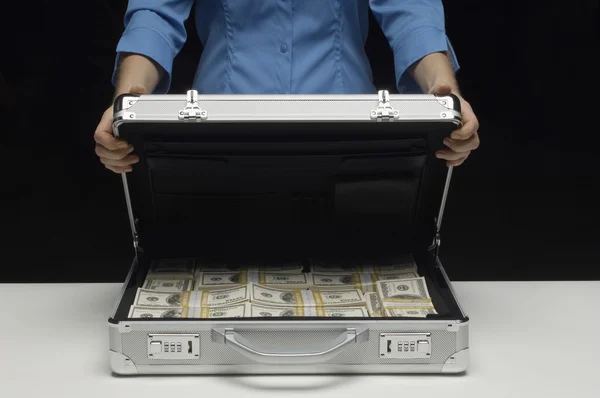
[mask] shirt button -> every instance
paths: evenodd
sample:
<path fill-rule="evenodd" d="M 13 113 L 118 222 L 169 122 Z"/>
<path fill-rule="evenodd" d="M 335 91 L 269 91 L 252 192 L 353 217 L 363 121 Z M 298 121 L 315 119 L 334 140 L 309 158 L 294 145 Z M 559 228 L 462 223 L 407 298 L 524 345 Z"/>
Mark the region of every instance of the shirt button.
<path fill-rule="evenodd" d="M 286 53 L 288 48 L 287 45 L 283 44 L 280 46 L 280 50 L 282 53 Z"/>

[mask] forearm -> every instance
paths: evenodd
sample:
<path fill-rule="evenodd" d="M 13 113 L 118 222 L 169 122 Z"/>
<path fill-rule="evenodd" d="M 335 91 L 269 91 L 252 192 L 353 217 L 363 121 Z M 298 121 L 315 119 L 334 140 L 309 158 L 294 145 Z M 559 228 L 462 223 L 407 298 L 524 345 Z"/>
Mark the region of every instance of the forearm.
<path fill-rule="evenodd" d="M 121 94 L 128 93 L 134 91 L 142 91 L 146 93 L 152 93 L 158 84 L 164 72 L 160 66 L 148 58 L 143 55 L 123 53 L 119 61 L 116 84 L 115 97 Z"/>
<path fill-rule="evenodd" d="M 413 78 L 424 92 L 429 93 L 435 87 L 443 84 L 451 87 L 452 91 L 460 95 L 459 87 L 454 74 L 451 63 L 446 53 L 441 52 L 437 52 L 425 56 L 410 67 L 408 71 Z"/>

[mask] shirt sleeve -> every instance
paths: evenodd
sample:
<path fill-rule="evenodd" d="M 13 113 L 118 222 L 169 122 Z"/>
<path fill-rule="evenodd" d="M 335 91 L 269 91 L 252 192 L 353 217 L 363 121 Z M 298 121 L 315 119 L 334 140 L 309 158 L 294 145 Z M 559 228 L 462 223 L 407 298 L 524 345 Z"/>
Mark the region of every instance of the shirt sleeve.
<path fill-rule="evenodd" d="M 164 69 L 165 73 L 155 89 L 155 93 L 167 93 L 170 86 L 173 61 L 185 43 L 187 36 L 184 24 L 189 15 L 194 0 L 129 0 L 124 19 L 125 29 L 117 45 L 116 50 L 117 54 L 113 70 L 112 83 L 116 86 L 116 72 L 121 53 L 136 53 L 150 58 Z"/>
<path fill-rule="evenodd" d="M 397 88 L 402 93 L 418 93 L 422 92 L 416 81 L 406 72 L 410 66 L 427 55 L 437 52 L 448 52 L 454 73 L 460 68 L 455 53 L 445 31 L 444 9 L 441 0 L 370 0 L 370 7 L 373 14 L 389 42 L 394 54 L 394 58 Z"/>

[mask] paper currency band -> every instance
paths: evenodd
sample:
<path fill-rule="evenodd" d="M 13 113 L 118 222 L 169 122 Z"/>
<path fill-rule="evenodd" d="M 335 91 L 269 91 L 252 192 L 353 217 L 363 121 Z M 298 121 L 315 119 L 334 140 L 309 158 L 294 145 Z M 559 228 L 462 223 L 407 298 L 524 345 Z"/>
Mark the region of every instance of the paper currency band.
<path fill-rule="evenodd" d="M 183 307 L 188 307 L 192 298 L 192 294 L 194 296 L 192 302 L 196 302 L 197 292 L 191 291 L 183 291 L 185 292 L 181 292 L 180 306 Z"/>

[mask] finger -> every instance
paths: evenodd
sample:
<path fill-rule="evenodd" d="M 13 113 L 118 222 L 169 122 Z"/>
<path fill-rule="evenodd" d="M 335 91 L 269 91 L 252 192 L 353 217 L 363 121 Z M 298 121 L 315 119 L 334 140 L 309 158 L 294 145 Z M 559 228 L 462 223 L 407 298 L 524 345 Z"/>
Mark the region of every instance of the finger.
<path fill-rule="evenodd" d="M 437 158 L 447 160 L 457 160 L 470 154 L 470 151 L 466 152 L 457 152 L 447 149 L 449 150 L 441 150 L 436 152 L 435 155 Z"/>
<path fill-rule="evenodd" d="M 477 118 L 468 104 L 465 104 L 462 113 L 462 119 L 463 123 L 461 127 L 455 130 L 451 134 L 451 138 L 456 139 L 460 139 L 464 140 L 470 138 L 474 133 L 478 131 L 479 127 L 479 122 Z"/>
<path fill-rule="evenodd" d="M 131 146 L 125 149 L 113 150 L 109 150 L 101 145 L 96 143 L 95 149 L 95 153 L 100 157 L 104 157 L 105 158 L 118 160 L 123 159 L 135 149 Z"/>
<path fill-rule="evenodd" d="M 104 131 L 100 130 L 96 130 L 94 134 L 94 138 L 95 142 L 110 150 L 114 150 L 125 149 L 129 147 L 129 144 L 125 140 L 118 138 L 114 137 L 111 132 Z"/>
<path fill-rule="evenodd" d="M 454 167 L 462 165 L 466 160 L 469 157 L 468 156 L 455 160 L 450 160 L 446 162 L 447 166 L 450 167 Z"/>
<path fill-rule="evenodd" d="M 121 167 L 117 166 L 105 165 L 106 168 L 116 173 L 125 173 L 133 171 L 131 166 Z"/>
<path fill-rule="evenodd" d="M 129 155 L 123 159 L 111 159 L 103 157 L 100 158 L 101 163 L 108 166 L 114 166 L 125 167 L 139 162 L 139 158 L 137 156 L 133 155 Z"/>
<path fill-rule="evenodd" d="M 110 150 L 124 149 L 128 147 L 128 143 L 124 140 L 114 137 L 113 132 L 112 126 L 113 120 L 113 111 L 111 107 L 105 111 L 95 131 L 94 136 L 94 140 L 99 144 Z"/>
<path fill-rule="evenodd" d="M 479 134 L 476 131 L 471 137 L 466 140 L 457 140 L 450 138 L 445 138 L 443 142 L 447 147 L 455 152 L 465 152 L 474 150 L 478 148 L 480 144 Z"/>

